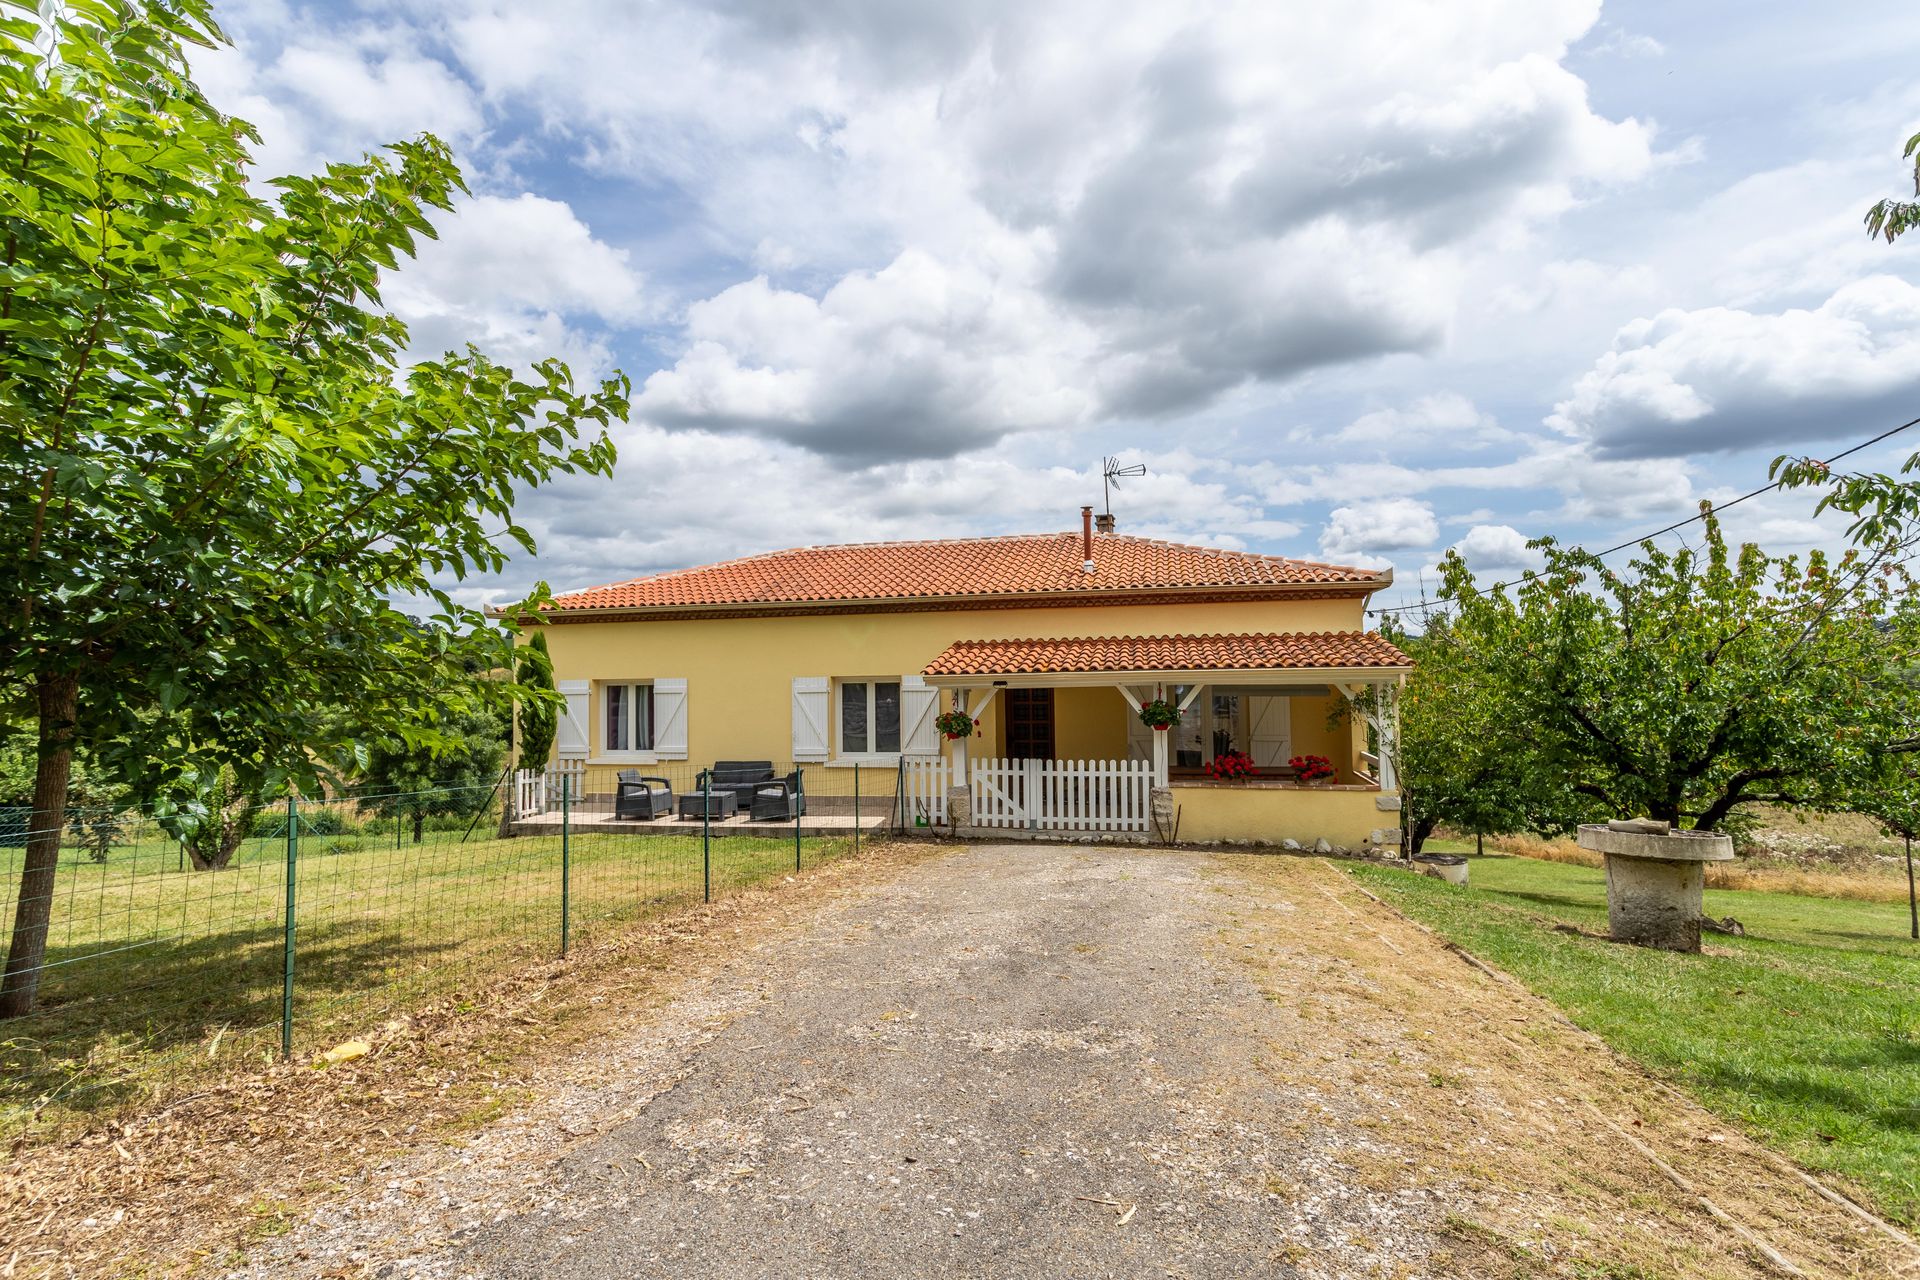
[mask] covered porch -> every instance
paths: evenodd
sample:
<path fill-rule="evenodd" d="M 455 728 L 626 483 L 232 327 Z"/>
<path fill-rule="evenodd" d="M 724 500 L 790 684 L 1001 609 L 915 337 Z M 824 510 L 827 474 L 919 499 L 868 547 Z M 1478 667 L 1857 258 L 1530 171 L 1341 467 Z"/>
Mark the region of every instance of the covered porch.
<path fill-rule="evenodd" d="M 1398 827 L 1393 696 L 1412 665 L 1401 651 L 1371 632 L 1331 632 L 966 641 L 948 647 L 923 673 L 945 702 L 977 721 L 976 736 L 949 741 L 944 759 L 915 763 L 909 788 L 934 804 L 936 820 L 961 829 L 1079 832 L 1180 840 L 1315 843 L 1354 848 Z M 1178 720 L 1165 729 L 1149 728 L 1139 713 L 1157 699 L 1172 705 Z M 1303 780 L 1292 760 L 1319 756 L 1332 768 L 1330 778 Z M 1229 756 L 1247 770 L 1243 777 L 1219 778 Z"/>

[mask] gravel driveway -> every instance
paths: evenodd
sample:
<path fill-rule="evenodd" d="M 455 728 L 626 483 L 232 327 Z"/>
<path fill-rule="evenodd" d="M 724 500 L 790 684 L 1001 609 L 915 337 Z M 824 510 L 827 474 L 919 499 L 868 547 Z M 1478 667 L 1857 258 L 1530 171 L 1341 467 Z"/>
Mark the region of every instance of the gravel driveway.
<path fill-rule="evenodd" d="M 966 847 L 826 906 L 802 927 L 745 950 L 719 971 L 695 976 L 657 1019 L 582 1068 L 568 1096 L 530 1105 L 457 1153 L 421 1153 L 257 1254 L 244 1275 L 493 1277 L 1284 1276 L 1581 1274 L 1582 1259 L 1646 1267 L 1630 1274 L 1763 1275 L 1747 1252 L 1580 1109 L 1640 1086 L 1536 1002 L 1469 968 L 1407 922 L 1365 901 L 1336 867 L 1307 860 L 1023 845 Z M 1845 1236 L 1810 1194 L 1748 1215 L 1766 1232 L 1799 1219 L 1808 1234 Z M 1713 1126 L 1680 1103 L 1647 1102 L 1650 1126 Z M 1738 1136 L 1714 1135 L 1722 1166 L 1742 1150 Z M 1574 1042 L 1594 1073 L 1584 1085 L 1567 1063 Z"/>

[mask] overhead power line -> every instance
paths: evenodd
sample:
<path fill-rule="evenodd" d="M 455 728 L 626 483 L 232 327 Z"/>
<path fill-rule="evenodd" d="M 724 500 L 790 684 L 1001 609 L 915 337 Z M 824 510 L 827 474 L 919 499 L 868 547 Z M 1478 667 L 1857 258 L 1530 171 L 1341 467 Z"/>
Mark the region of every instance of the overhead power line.
<path fill-rule="evenodd" d="M 1598 559 L 1638 545 L 1648 540 L 1680 529 L 1781 487 L 1782 482 L 1777 480 L 1754 490 L 1656 530 L 1623 541 L 1593 554 Z M 1920 418 L 1914 418 L 1846 449 L 1821 462 L 1822 466 L 1828 467 L 1852 455 L 1867 449 L 1920 424 Z M 1379 615 L 1432 607 L 1432 602 L 1423 601 L 1368 609 L 1369 614 Z M 1515 580 L 1496 583 L 1486 589 L 1492 591 L 1518 585 L 1539 576 L 1535 571 L 1528 571 Z"/>

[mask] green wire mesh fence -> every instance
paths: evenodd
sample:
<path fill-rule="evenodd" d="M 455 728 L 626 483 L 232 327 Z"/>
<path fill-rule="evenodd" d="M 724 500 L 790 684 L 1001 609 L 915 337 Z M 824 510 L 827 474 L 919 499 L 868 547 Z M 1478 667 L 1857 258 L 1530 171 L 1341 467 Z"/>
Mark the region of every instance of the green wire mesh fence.
<path fill-rule="evenodd" d="M 239 1062 L 312 1054 L 417 1004 L 457 994 L 475 977 L 558 956 L 596 934 L 773 880 L 850 852 L 900 825 L 893 769 L 758 764 L 710 773 L 700 766 L 577 767 L 503 777 L 497 787 L 278 801 L 251 814 L 220 869 L 201 869 L 149 814 L 69 814 L 52 894 L 46 956 L 33 1013 L 0 1023 L 0 1133 L 15 1131 L 41 1117 L 95 1111 L 182 1085 Z M 0 939 L 11 934 L 27 830 L 0 813 Z"/>

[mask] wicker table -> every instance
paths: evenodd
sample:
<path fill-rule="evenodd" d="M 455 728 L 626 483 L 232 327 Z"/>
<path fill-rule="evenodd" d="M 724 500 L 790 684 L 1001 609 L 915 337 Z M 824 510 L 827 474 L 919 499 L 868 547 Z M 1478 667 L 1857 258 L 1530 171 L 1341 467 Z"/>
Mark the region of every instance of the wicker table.
<path fill-rule="evenodd" d="M 698 820 L 704 817 L 711 819 L 723 819 L 736 816 L 738 811 L 738 797 L 731 791 L 699 791 L 679 796 L 678 801 L 678 815 L 681 820 Z"/>

